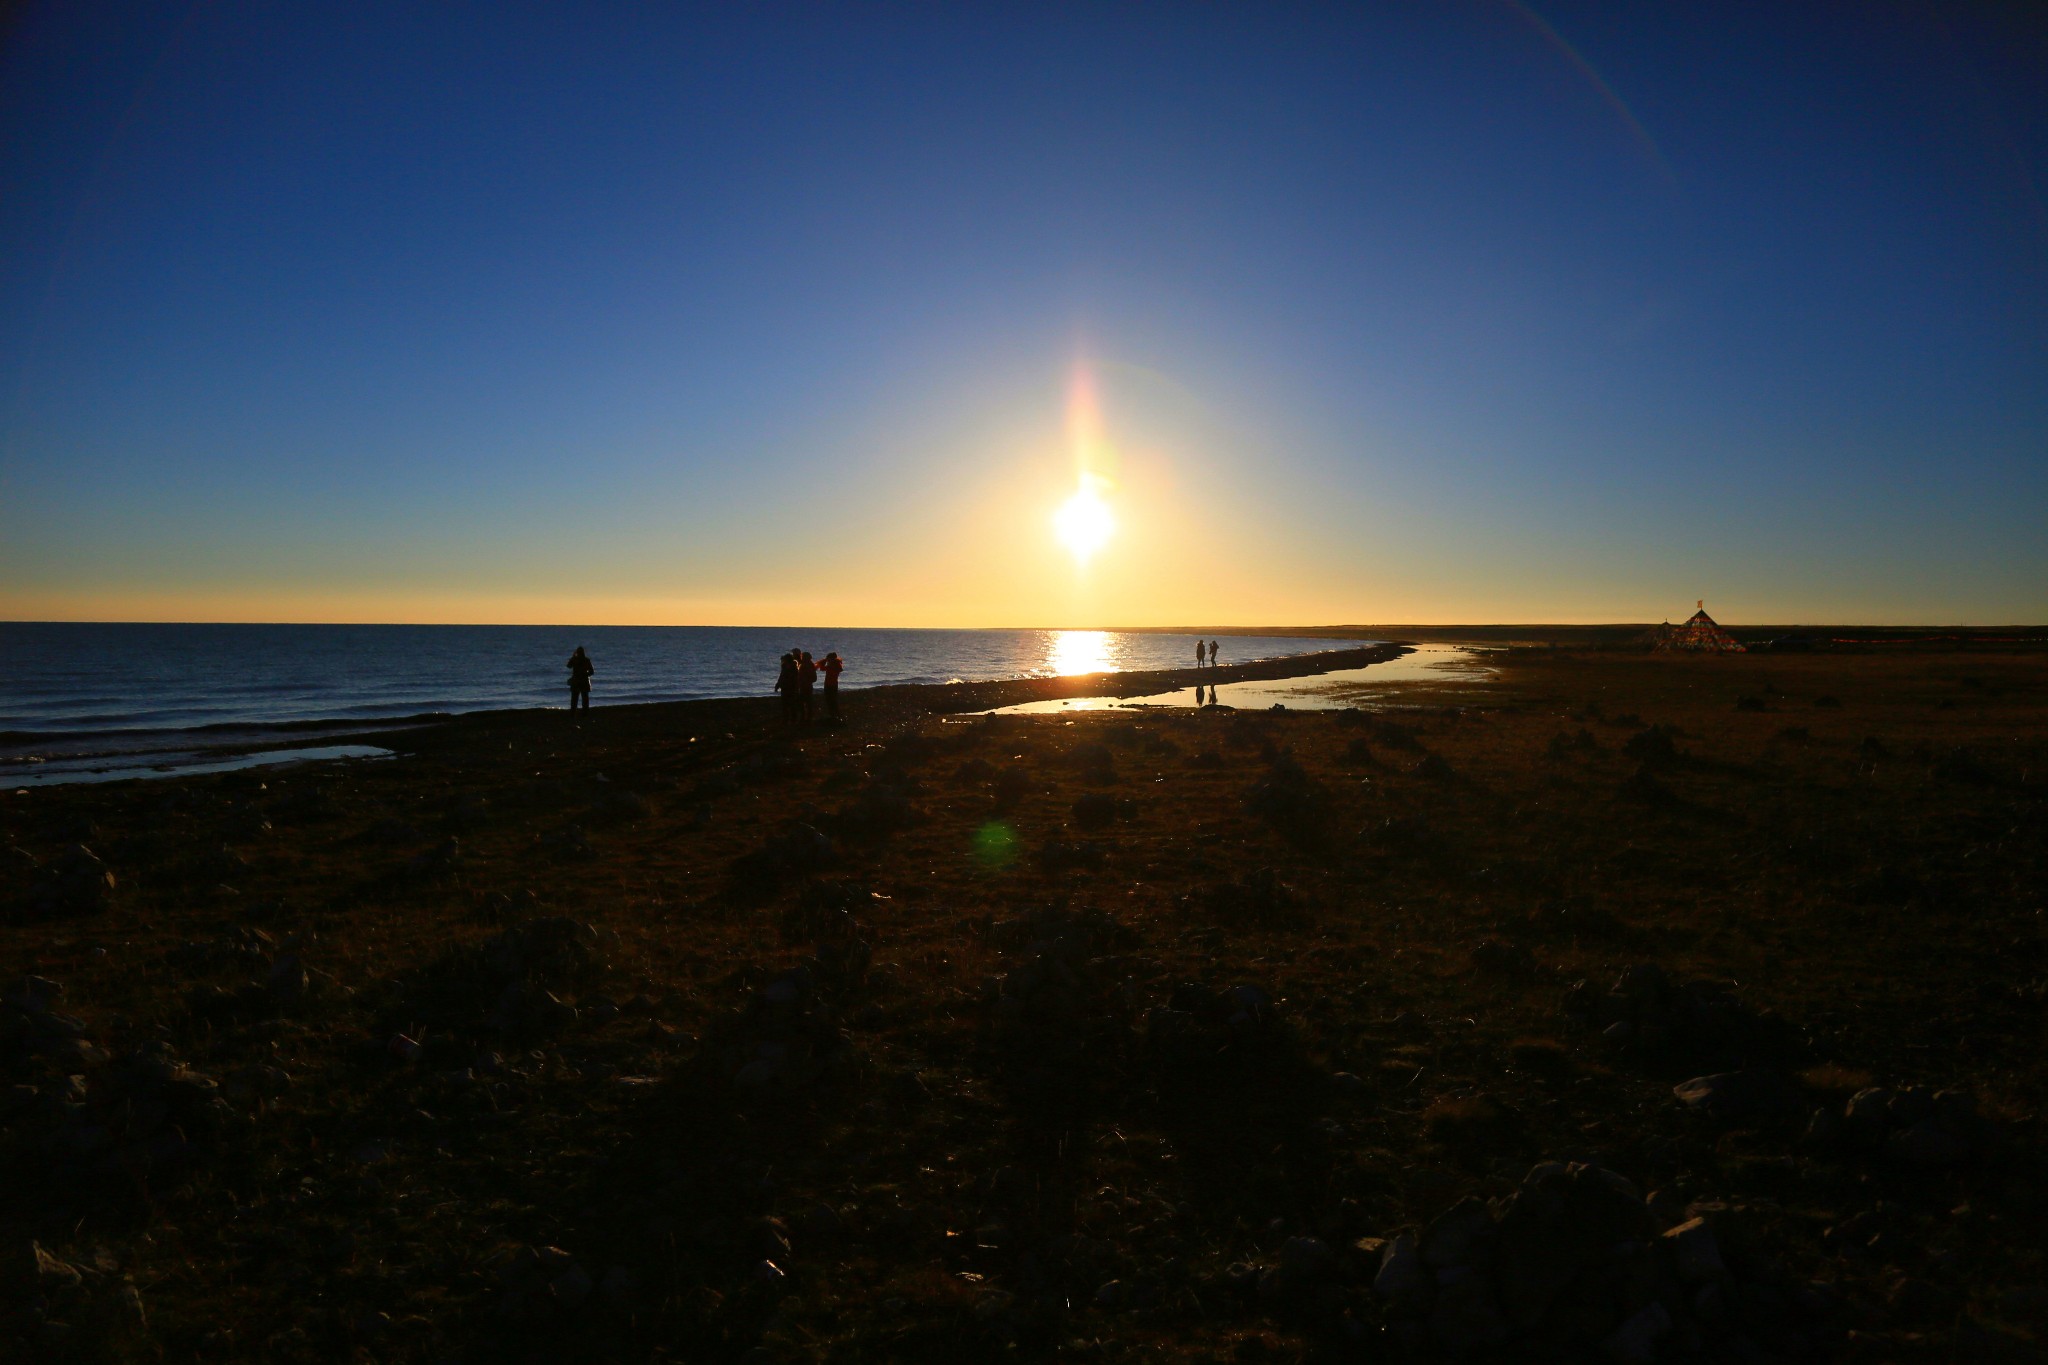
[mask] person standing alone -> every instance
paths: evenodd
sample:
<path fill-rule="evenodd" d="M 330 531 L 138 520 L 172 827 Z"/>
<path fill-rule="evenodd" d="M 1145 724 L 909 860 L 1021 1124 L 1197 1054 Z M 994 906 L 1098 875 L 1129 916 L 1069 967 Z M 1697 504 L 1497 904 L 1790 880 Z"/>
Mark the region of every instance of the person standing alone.
<path fill-rule="evenodd" d="M 579 645 L 567 661 L 569 675 L 570 707 L 572 712 L 580 708 L 587 711 L 589 707 L 590 680 L 595 668 L 587 656 L 583 647 Z"/>

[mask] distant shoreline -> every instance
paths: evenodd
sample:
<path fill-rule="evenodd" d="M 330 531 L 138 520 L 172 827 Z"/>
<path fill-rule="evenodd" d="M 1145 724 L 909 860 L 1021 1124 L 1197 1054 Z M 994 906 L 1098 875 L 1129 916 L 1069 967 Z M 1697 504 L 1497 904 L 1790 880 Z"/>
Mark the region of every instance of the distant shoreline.
<path fill-rule="evenodd" d="M 1199 633 L 1231 638 L 1277 636 L 1300 638 L 1399 640 L 1427 643 L 1502 645 L 1553 645 L 1574 648 L 1622 648 L 1636 646 L 1659 622 L 1581 624 L 1510 623 L 1435 625 L 1399 624 L 1275 627 L 1101 627 L 1127 634 L 1176 634 Z M 1892 626 L 1828 624 L 1721 624 L 1724 630 L 1744 643 L 1793 637 L 1809 637 L 1835 645 L 1922 644 L 2048 647 L 2048 625 L 1957 626 L 1953 625 Z"/>

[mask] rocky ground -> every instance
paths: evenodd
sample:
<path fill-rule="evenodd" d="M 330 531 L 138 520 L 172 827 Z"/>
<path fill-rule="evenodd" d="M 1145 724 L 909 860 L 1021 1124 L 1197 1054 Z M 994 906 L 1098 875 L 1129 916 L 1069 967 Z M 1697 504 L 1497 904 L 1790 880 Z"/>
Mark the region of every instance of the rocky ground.
<path fill-rule="evenodd" d="M 934 712 L 984 698 L 955 689 L 852 695 L 848 725 L 790 738 L 754 703 L 492 717 L 405 736 L 393 762 L 44 790 L 0 798 L 0 1358 L 25 1360 L 482 1361 L 957 1360 L 1850 1361 L 2035 1359 L 2048 1312 L 2041 1131 L 2048 968 L 2048 655 L 1979 651 L 1686 659 L 1522 650 L 1485 686 L 1409 687 L 1392 710 L 963 718 Z"/>

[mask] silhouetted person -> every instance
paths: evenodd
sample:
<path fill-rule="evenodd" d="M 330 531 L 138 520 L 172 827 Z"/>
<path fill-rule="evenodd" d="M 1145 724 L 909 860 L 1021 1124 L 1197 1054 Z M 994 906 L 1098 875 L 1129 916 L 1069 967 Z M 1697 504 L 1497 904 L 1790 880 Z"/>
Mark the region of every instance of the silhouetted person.
<path fill-rule="evenodd" d="M 827 718 L 835 720 L 839 718 L 838 703 L 838 679 L 845 665 L 836 652 L 829 652 L 819 664 L 819 670 L 823 678 L 824 707 Z"/>
<path fill-rule="evenodd" d="M 807 724 L 811 720 L 814 707 L 814 696 L 818 670 L 809 652 L 801 652 L 799 667 L 799 690 L 802 720 Z"/>
<path fill-rule="evenodd" d="M 780 672 L 774 689 L 781 695 L 782 703 L 781 707 L 785 720 L 794 723 L 801 703 L 798 694 L 798 652 L 793 650 L 780 657 Z"/>
<path fill-rule="evenodd" d="M 590 680 L 595 668 L 582 647 L 578 646 L 567 661 L 571 712 L 580 708 L 587 711 L 589 707 Z"/>
<path fill-rule="evenodd" d="M 1211 668 L 1217 666 L 1217 657 L 1219 646 L 1217 641 L 1213 639 L 1209 643 L 1209 660 Z"/>
<path fill-rule="evenodd" d="M 1197 667 L 1199 668 L 1203 666 L 1205 659 L 1206 643 L 1198 638 L 1196 647 Z"/>

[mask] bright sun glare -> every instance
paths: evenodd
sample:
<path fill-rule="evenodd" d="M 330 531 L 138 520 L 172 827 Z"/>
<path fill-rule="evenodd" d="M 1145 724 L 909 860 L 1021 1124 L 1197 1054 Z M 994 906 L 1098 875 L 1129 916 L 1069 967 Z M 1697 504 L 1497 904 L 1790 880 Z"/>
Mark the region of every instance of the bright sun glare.
<path fill-rule="evenodd" d="M 1114 521 L 1108 509 L 1089 480 L 1085 479 L 1080 488 L 1054 515 L 1054 524 L 1057 536 L 1081 564 L 1086 563 L 1104 544 L 1114 530 Z"/>

